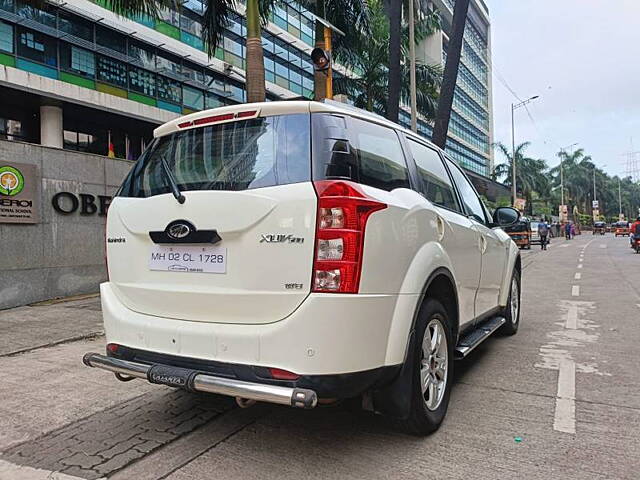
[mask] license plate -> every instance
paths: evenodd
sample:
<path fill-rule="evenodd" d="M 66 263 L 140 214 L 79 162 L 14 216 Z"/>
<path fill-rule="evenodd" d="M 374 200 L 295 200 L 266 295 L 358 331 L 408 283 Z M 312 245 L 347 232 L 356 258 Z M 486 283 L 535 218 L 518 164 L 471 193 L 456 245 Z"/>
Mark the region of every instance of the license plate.
<path fill-rule="evenodd" d="M 155 245 L 151 250 L 149 258 L 149 269 L 156 271 L 187 272 L 206 273 L 215 273 L 222 274 L 226 273 L 227 249 L 222 247 L 206 246 L 167 246 Z"/>

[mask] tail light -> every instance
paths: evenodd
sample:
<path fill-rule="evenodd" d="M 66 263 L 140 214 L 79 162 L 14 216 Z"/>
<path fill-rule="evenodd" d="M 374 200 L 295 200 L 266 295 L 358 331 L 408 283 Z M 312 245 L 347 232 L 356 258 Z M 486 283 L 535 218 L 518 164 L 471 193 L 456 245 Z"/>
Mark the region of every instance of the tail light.
<path fill-rule="evenodd" d="M 384 209 L 388 206 L 368 197 L 355 182 L 324 180 L 313 183 L 318 197 L 318 205 L 312 287 L 312 292 L 335 293 L 358 293 L 360 276 L 362 267 L 365 228 L 369 216 L 376 211 Z"/>

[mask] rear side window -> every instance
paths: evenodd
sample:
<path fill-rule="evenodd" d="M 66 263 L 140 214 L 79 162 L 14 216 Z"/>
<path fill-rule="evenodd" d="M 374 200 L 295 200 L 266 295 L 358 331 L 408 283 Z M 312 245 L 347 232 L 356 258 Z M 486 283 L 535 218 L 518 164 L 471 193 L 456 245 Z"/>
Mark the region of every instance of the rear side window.
<path fill-rule="evenodd" d="M 242 190 L 308 181 L 310 177 L 310 120 L 308 114 L 293 114 L 250 119 L 180 131 L 156 139 L 137 162 L 120 189 L 119 196 L 146 197 L 171 192 L 162 169 L 161 158 L 165 159 L 180 189 L 184 191 L 203 190 Z"/>
<path fill-rule="evenodd" d="M 400 141 L 395 130 L 355 118 L 330 114 L 312 114 L 314 180 L 342 178 L 388 191 L 398 188 L 410 188 L 408 171 Z"/>
<path fill-rule="evenodd" d="M 435 204 L 456 211 L 461 211 L 456 199 L 451 181 L 440 156 L 436 151 L 408 137 L 408 143 L 417 167 L 418 174 L 421 178 L 423 185 L 422 189 L 426 198 Z"/>
<path fill-rule="evenodd" d="M 448 167 L 451 172 L 454 181 L 457 187 L 465 207 L 466 213 L 482 224 L 486 224 L 487 220 L 485 216 L 485 209 L 473 186 L 461 169 L 451 161 L 447 160 Z"/>

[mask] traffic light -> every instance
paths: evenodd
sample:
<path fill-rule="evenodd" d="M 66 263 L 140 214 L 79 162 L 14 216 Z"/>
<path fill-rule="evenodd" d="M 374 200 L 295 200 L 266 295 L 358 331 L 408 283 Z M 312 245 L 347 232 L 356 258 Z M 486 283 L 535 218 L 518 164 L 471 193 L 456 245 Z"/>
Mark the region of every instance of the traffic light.
<path fill-rule="evenodd" d="M 328 51 L 317 47 L 312 50 L 311 55 L 311 59 L 314 66 L 314 70 L 319 71 L 326 71 L 330 69 L 331 65 L 331 53 Z"/>

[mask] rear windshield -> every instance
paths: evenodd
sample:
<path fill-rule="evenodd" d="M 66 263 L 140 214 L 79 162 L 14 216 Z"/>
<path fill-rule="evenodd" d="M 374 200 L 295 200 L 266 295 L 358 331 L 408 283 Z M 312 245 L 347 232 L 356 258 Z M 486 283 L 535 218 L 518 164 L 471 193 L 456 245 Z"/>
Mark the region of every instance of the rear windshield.
<path fill-rule="evenodd" d="M 310 180 L 310 114 L 292 114 L 258 118 L 215 125 L 181 131 L 155 139 L 137 162 L 119 190 L 118 195 L 128 197 L 147 197 L 171 192 L 160 159 L 165 159 L 181 191 L 206 190 L 243 190 L 301 182 Z"/>

